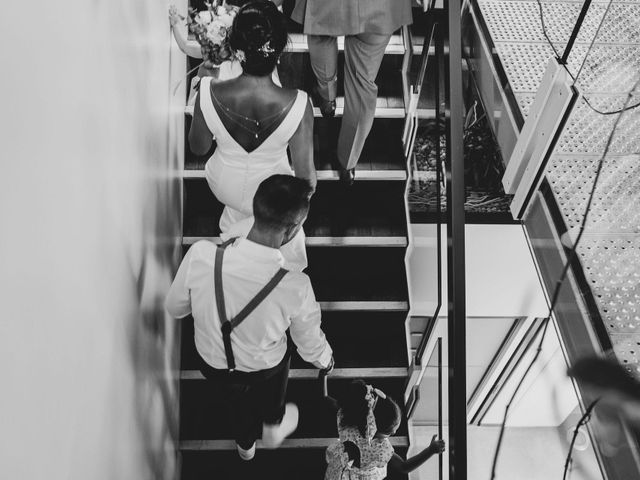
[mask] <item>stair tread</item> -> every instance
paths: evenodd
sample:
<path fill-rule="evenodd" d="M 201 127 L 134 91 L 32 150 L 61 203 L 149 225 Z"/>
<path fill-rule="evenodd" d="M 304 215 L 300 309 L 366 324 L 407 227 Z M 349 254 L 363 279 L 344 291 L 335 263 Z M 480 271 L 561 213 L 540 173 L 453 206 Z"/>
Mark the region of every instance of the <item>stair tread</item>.
<path fill-rule="evenodd" d="M 201 480 L 206 478 L 217 479 L 254 480 L 262 478 L 266 479 L 291 480 L 322 480 L 326 469 L 325 452 L 325 447 L 316 447 L 292 450 L 283 448 L 275 450 L 257 450 L 255 458 L 250 462 L 245 462 L 239 459 L 238 455 L 234 450 L 214 451 L 182 451 L 182 480 Z M 408 476 L 389 472 L 387 480 L 405 480 Z M 407 447 L 395 447 L 396 452 L 404 456 L 407 452 Z"/>
<path fill-rule="evenodd" d="M 358 165 L 358 170 L 402 170 L 407 169 L 401 140 L 404 126 L 404 119 L 376 118 L 373 123 L 370 134 L 364 144 Z M 334 169 L 337 162 L 336 149 L 342 120 L 338 119 L 316 119 L 314 126 L 314 161 L 317 170 Z"/>
<path fill-rule="evenodd" d="M 313 198 L 309 216 L 304 224 L 305 234 L 310 237 L 386 236 L 406 236 L 407 232 L 404 199 L 404 183 L 392 181 L 364 182 L 357 182 L 349 189 L 339 182 L 320 182 Z M 186 237 L 218 236 L 220 232 L 218 223 L 223 207 L 210 190 L 205 179 L 185 179 L 184 225 L 183 232 Z"/>
<path fill-rule="evenodd" d="M 211 382 L 181 380 L 181 440 L 227 439 L 232 438 L 228 415 L 218 399 L 215 386 Z M 337 437 L 336 412 L 322 396 L 318 379 L 290 379 L 287 391 L 287 400 L 296 403 L 300 412 L 298 428 L 289 438 L 326 438 Z M 402 399 L 406 377 L 384 377 L 367 380 L 396 400 L 402 408 Z M 334 379 L 330 377 L 328 385 L 330 395 L 339 400 L 350 383 L 351 379 Z M 404 419 L 396 435 L 403 436 L 407 434 L 406 422 Z"/>
<path fill-rule="evenodd" d="M 336 369 L 329 379 L 329 393 L 339 399 L 353 377 L 364 378 L 397 400 L 401 408 L 408 369 L 406 322 L 408 310 L 408 290 L 404 260 L 408 231 L 404 197 L 407 173 L 402 143 L 405 109 L 401 67 L 405 48 L 401 37 L 397 31 L 391 39 L 376 79 L 378 94 L 375 119 L 357 167 L 356 182 L 350 189 L 337 181 L 336 145 L 344 108 L 344 52 L 339 52 L 337 113 L 334 119 L 322 119 L 318 108 L 314 107 L 314 156 L 319 182 L 305 226 L 309 264 L 308 272 L 323 312 L 323 328 L 334 350 Z M 277 451 L 259 447 L 253 462 L 241 462 L 235 450 L 225 409 L 220 406 L 215 387 L 197 371 L 198 359 L 193 340 L 193 320 L 184 320 L 181 340 L 180 421 L 181 479 L 186 480 L 213 478 L 254 479 L 263 478 L 320 480 L 324 478 L 326 446 L 337 437 L 335 413 L 321 396 L 317 370 L 293 353 L 287 399 L 298 404 L 301 419 L 297 430 Z M 204 178 L 204 166 L 215 149 L 215 143 L 205 156 L 194 156 L 185 145 L 183 251 L 198 237 L 215 237 L 219 235 L 218 221 L 223 208 L 211 192 Z M 307 44 L 300 26 L 290 21 L 290 42 L 277 70 L 284 87 L 311 91 L 315 81 L 310 65 Z M 434 115 L 430 92 L 433 87 L 435 69 L 429 68 L 418 107 L 421 118 Z M 408 447 L 407 422 L 404 415 L 402 425 L 391 441 L 399 454 L 405 457 Z M 407 476 L 389 472 L 388 480 L 406 480 Z M 422 41 L 414 39 L 414 53 L 421 49 Z M 189 129 L 191 117 L 185 115 L 185 134 Z M 285 0 L 285 9 L 288 14 L 294 2 Z M 197 8 L 203 0 L 190 0 L 190 5 Z M 415 69 L 408 78 L 415 78 Z"/>
<path fill-rule="evenodd" d="M 230 439 L 217 440 L 207 439 L 202 440 L 183 440 L 179 442 L 179 448 L 182 452 L 207 451 L 215 451 L 236 450 L 236 445 L 234 440 Z M 278 449 L 294 450 L 298 450 L 302 448 L 325 448 L 335 441 L 336 437 L 330 437 L 326 438 L 286 438 Z M 391 444 L 395 447 L 403 448 L 409 446 L 409 440 L 407 436 L 395 436 L 390 438 Z M 265 449 L 261 439 L 256 440 L 256 449 L 261 451 Z"/>
<path fill-rule="evenodd" d="M 377 236 L 344 236 L 340 237 L 334 236 L 310 236 L 306 235 L 306 248 L 316 246 L 369 246 L 392 247 L 407 247 L 408 241 L 405 236 L 391 236 L 387 237 Z M 191 245 L 200 240 L 206 240 L 218 244 L 222 242 L 220 236 L 204 236 L 200 237 L 192 236 L 183 237 L 183 245 Z"/>
<path fill-rule="evenodd" d="M 301 32 L 294 31 L 289 33 L 289 42 L 286 51 L 293 52 L 308 52 L 307 35 Z M 392 35 L 385 51 L 385 54 L 403 54 L 405 50 L 404 44 L 401 36 L 399 32 Z M 344 37 L 338 37 L 338 51 L 344 51 Z"/>
<path fill-rule="evenodd" d="M 278 68 L 279 76 L 283 86 L 287 88 L 295 88 L 311 92 L 315 84 L 315 78 L 310 63 L 309 55 L 302 55 L 290 52 L 282 53 L 280 64 Z M 403 98 L 402 83 L 402 70 L 403 55 L 384 55 L 376 80 L 378 88 L 378 96 L 385 97 Z M 337 96 L 344 96 L 344 53 L 339 51 L 338 66 Z"/>
<path fill-rule="evenodd" d="M 405 324 L 406 312 L 330 312 L 324 311 L 322 315 L 322 328 L 333 350 L 337 368 L 363 368 L 408 367 L 408 361 L 406 350 L 388 348 L 395 342 L 406 344 Z M 199 357 L 195 348 L 193 320 L 189 318 L 182 321 L 181 356 L 181 370 L 192 370 L 198 368 Z M 292 359 L 292 368 L 313 368 L 301 359 L 296 351 Z"/>
<path fill-rule="evenodd" d="M 378 248 L 373 247 L 340 249 L 328 247 L 314 247 L 307 250 L 309 265 L 306 271 L 310 278 L 317 299 L 323 301 L 374 300 L 406 300 L 408 296 L 404 259 L 405 253 L 404 249 Z"/>
<path fill-rule="evenodd" d="M 358 367 L 348 368 L 342 368 L 338 367 L 333 369 L 331 373 L 331 378 L 373 378 L 396 377 L 405 377 L 408 373 L 408 367 L 396 367 L 362 368 Z M 293 367 L 293 362 L 289 374 L 289 379 L 314 379 L 318 378 L 319 372 L 317 368 L 305 363 L 302 368 Z M 180 370 L 180 380 L 202 381 L 206 379 L 200 370 Z"/>
<path fill-rule="evenodd" d="M 365 142 L 358 166 L 358 170 L 405 170 L 406 166 L 401 139 L 404 123 L 403 119 L 383 118 L 375 118 L 370 135 Z M 329 119 L 318 118 L 314 123 L 314 161 L 317 170 L 330 170 L 335 168 L 336 162 L 336 144 L 341 123 L 341 118 Z M 210 151 L 201 156 L 193 154 L 188 147 L 188 141 L 185 147 L 185 170 L 204 170 L 207 161 L 215 151 L 216 145 L 215 140 Z M 188 135 L 192 117 L 186 117 L 185 124 L 185 134 Z"/>

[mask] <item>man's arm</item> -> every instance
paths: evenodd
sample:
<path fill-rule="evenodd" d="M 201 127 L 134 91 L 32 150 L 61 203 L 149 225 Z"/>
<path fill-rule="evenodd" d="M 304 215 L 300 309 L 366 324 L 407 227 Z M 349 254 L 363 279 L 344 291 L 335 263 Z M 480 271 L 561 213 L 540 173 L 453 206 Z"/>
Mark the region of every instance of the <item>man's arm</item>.
<path fill-rule="evenodd" d="M 303 360 L 313 364 L 318 368 L 328 368 L 332 362 L 332 350 L 321 328 L 321 314 L 320 307 L 315 297 L 309 278 L 303 274 L 305 282 L 301 308 L 295 315 L 291 317 L 291 323 L 290 330 L 292 338 L 297 347 L 299 353 Z"/>
<path fill-rule="evenodd" d="M 185 317 L 191 313 L 191 301 L 189 289 L 187 287 L 187 278 L 189 272 L 193 247 L 187 253 L 183 259 L 165 300 L 165 307 L 171 316 L 178 319 Z"/>

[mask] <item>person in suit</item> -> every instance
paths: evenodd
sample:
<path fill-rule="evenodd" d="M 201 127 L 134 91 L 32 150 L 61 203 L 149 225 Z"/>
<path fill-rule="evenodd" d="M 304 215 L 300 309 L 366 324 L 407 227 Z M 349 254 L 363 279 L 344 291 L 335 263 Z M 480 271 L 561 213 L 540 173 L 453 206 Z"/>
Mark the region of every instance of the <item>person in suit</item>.
<path fill-rule="evenodd" d="M 297 0 L 292 15 L 293 20 L 303 25 L 303 31 L 307 35 L 312 68 L 317 81 L 314 92 L 323 116 L 331 117 L 335 114 L 337 89 L 337 61 L 338 57 L 337 36 L 345 36 L 345 75 L 344 79 L 345 105 L 337 150 L 341 180 L 351 185 L 355 178 L 355 168 L 364 144 L 373 123 L 378 89 L 375 80 L 392 33 L 401 27 L 412 22 L 411 0 Z"/>

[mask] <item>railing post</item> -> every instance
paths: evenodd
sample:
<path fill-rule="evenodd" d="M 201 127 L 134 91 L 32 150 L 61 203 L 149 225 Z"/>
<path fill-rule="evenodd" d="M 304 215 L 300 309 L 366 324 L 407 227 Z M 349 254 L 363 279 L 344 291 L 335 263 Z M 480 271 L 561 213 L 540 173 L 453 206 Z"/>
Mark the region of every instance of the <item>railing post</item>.
<path fill-rule="evenodd" d="M 580 30 L 586 16 L 590 7 L 591 0 L 585 0 L 575 25 L 572 31 L 571 35 L 560 60 L 560 64 L 566 65 L 569 56 Z"/>
<path fill-rule="evenodd" d="M 447 150 L 447 229 L 448 313 L 448 354 L 449 476 L 449 480 L 467 480 L 466 371 L 466 313 L 465 290 L 465 210 L 464 160 L 463 137 L 464 112 L 462 76 L 461 33 L 461 0 L 448 0 L 448 17 L 449 65 L 447 71 L 448 88 L 446 92 Z"/>

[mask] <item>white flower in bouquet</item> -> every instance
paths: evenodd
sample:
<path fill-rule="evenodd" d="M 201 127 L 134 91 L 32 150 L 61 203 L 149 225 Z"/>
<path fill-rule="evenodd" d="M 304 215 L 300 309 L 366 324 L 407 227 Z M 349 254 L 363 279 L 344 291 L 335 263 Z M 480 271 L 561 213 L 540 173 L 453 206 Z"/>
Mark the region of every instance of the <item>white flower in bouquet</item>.
<path fill-rule="evenodd" d="M 223 23 L 216 19 L 210 23 L 207 27 L 207 36 L 211 42 L 218 45 L 222 43 L 226 39 L 227 31 Z"/>
<path fill-rule="evenodd" d="M 220 16 L 219 19 L 224 25 L 225 27 L 229 28 L 233 25 L 234 16 L 233 16 L 228 13 L 225 14 Z"/>
<path fill-rule="evenodd" d="M 205 25 L 211 23 L 213 19 L 212 13 L 207 10 L 198 13 L 195 19 L 195 20 L 198 24 Z"/>
<path fill-rule="evenodd" d="M 226 14 L 227 12 L 227 8 L 224 6 L 221 5 L 217 7 L 216 12 L 218 16 L 221 16 Z"/>

